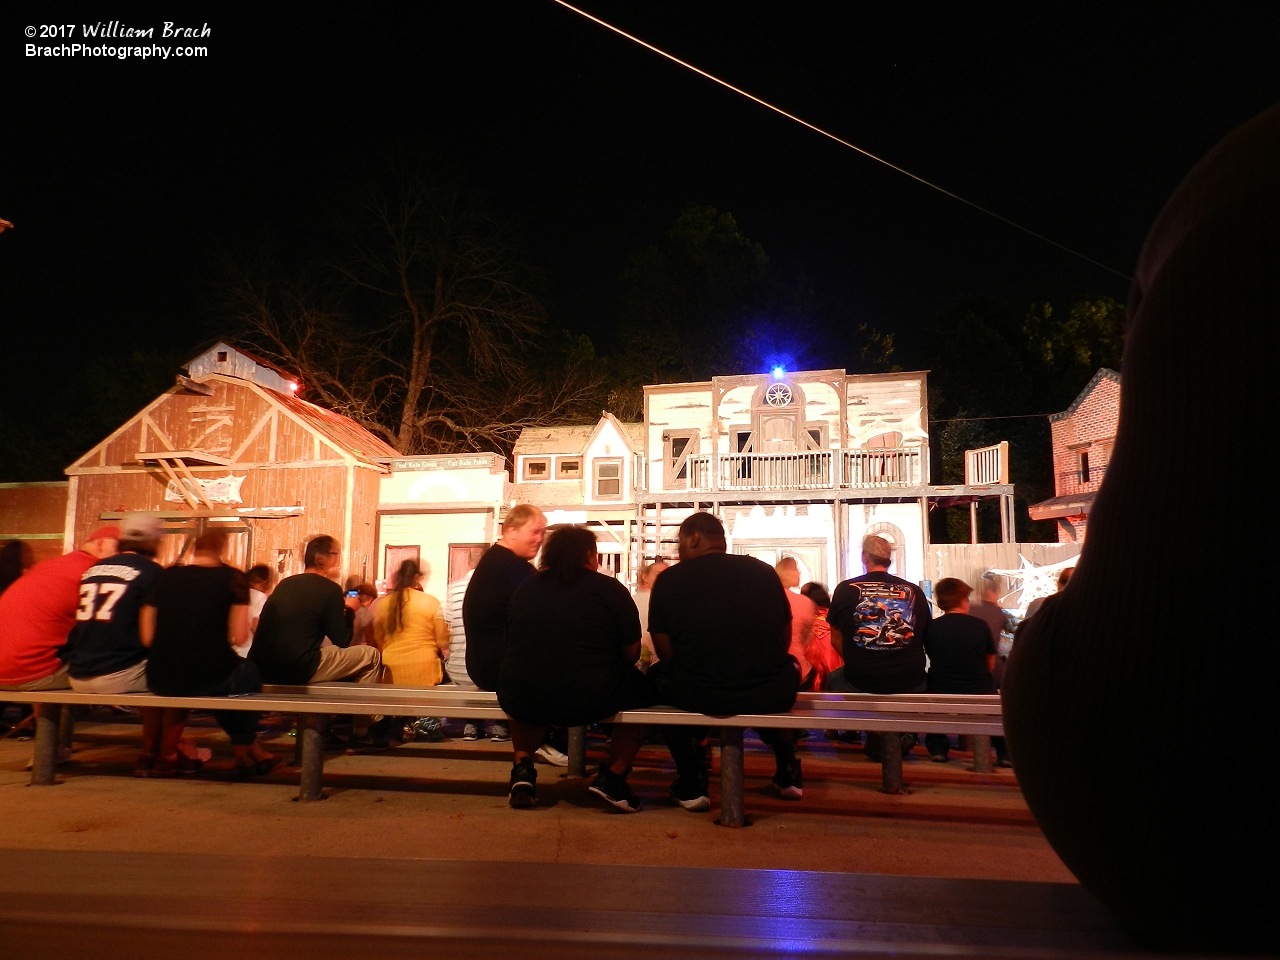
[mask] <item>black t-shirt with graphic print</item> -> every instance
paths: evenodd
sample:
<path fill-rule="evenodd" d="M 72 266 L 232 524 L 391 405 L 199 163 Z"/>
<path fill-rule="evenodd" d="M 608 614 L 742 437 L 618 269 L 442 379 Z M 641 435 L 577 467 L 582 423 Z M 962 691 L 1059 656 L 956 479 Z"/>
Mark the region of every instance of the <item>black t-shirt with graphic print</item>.
<path fill-rule="evenodd" d="M 827 621 L 842 633 L 845 677 L 853 686 L 871 693 L 908 693 L 918 689 L 926 682 L 926 660 L 924 642 L 931 618 L 931 609 L 919 586 L 885 572 L 872 572 L 840 583 L 833 594 Z"/>
<path fill-rule="evenodd" d="M 67 664 L 70 677 L 79 680 L 91 679 L 128 669 L 146 658 L 147 652 L 140 639 L 138 629 L 139 610 L 162 569 L 151 559 L 136 553 L 123 553 L 100 561 L 86 571 L 81 579 L 80 602 L 76 614 L 76 622 L 60 655 Z"/>

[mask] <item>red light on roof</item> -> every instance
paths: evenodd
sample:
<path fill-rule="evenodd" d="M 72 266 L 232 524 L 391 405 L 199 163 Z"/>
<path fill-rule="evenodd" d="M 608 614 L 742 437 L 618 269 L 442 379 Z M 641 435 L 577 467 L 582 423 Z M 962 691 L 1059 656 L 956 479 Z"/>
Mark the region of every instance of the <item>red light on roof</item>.
<path fill-rule="evenodd" d="M 293 392 L 297 392 L 299 389 L 299 384 L 296 382 L 289 382 L 289 389 Z"/>

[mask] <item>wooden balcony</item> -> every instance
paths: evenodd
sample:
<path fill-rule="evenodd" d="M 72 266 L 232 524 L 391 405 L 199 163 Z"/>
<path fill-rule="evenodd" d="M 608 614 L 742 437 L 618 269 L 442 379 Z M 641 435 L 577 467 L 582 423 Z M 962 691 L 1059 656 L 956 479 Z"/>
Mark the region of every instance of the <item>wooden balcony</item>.
<path fill-rule="evenodd" d="M 701 492 L 722 491 L 774 491 L 921 486 L 928 483 L 927 447 L 905 448 L 869 448 L 855 450 L 691 456 L 688 461 L 689 490 Z"/>

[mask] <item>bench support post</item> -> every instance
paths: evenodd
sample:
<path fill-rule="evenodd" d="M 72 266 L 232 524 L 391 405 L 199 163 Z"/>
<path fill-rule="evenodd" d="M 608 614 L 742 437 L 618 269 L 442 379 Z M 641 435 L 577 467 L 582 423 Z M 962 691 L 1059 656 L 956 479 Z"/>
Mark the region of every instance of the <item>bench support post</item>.
<path fill-rule="evenodd" d="M 319 714 L 309 714 L 304 717 L 298 733 L 301 744 L 300 791 L 298 799 L 303 802 L 323 800 L 322 781 L 324 758 L 324 734 L 327 717 Z"/>
<path fill-rule="evenodd" d="M 745 827 L 744 804 L 744 783 L 743 728 L 726 726 L 721 728 L 720 739 L 720 759 L 721 767 L 720 780 L 721 808 L 720 825 L 731 827 Z"/>
<path fill-rule="evenodd" d="M 902 772 L 902 753 L 901 734 L 897 732 L 885 732 L 881 734 L 882 791 L 889 794 L 900 794 L 904 792 L 904 786 Z"/>
<path fill-rule="evenodd" d="M 567 777 L 585 777 L 587 773 L 586 766 L 586 726 L 575 726 L 568 728 L 568 742 L 567 746 L 568 758 Z"/>
<path fill-rule="evenodd" d="M 59 750 L 64 749 L 70 754 L 73 744 L 74 727 L 80 710 L 77 706 L 68 704 L 62 707 L 58 730 L 58 736 Z"/>
<path fill-rule="evenodd" d="M 41 703 L 35 706 L 35 723 L 36 729 L 35 748 L 30 785 L 54 785 L 59 739 L 59 726 L 61 715 L 70 708 L 59 704 Z"/>
<path fill-rule="evenodd" d="M 974 771 L 980 773 L 991 773 L 993 769 L 991 755 L 991 739 L 989 735 L 975 734 L 971 737 L 974 766 Z"/>

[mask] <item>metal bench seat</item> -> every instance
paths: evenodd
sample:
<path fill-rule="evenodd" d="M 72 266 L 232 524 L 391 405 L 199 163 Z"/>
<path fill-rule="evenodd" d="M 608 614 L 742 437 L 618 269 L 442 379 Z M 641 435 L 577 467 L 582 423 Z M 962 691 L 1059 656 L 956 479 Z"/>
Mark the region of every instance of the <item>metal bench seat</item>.
<path fill-rule="evenodd" d="M 720 731 L 721 824 L 744 826 L 743 731 L 747 728 L 875 731 L 886 736 L 882 752 L 882 787 L 892 794 L 903 791 L 899 734 L 933 733 L 968 734 L 974 738 L 975 771 L 990 772 L 990 736 L 1003 733 L 999 695 L 964 696 L 939 694 L 878 695 L 822 692 L 800 694 L 793 709 L 785 713 L 713 716 L 660 706 L 622 712 L 604 722 L 718 727 Z M 300 797 L 304 801 L 323 799 L 324 717 L 333 714 L 365 714 L 399 716 L 443 715 L 471 719 L 506 719 L 494 693 L 462 690 L 449 685 L 424 688 L 334 682 L 300 686 L 268 685 L 261 693 L 222 697 L 168 697 L 147 693 L 121 694 L 83 694 L 68 690 L 0 692 L 7 701 L 57 705 L 117 705 L 204 710 L 238 710 L 292 714 L 299 716 L 300 766 Z M 52 711 L 41 711 L 36 722 L 36 753 L 31 782 L 40 786 L 54 783 L 59 724 Z M 570 776 L 585 776 L 585 728 L 570 729 Z"/>

